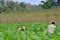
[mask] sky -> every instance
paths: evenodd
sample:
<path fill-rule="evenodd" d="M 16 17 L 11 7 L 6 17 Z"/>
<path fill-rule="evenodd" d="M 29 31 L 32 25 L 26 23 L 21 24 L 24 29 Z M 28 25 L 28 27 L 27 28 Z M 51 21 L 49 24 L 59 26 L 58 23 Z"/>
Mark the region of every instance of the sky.
<path fill-rule="evenodd" d="M 41 3 L 42 0 L 13 0 L 15 1 L 24 2 L 33 4 L 37 4 L 37 5 Z M 44 1 L 45 1 L 46 0 L 44 0 Z"/>

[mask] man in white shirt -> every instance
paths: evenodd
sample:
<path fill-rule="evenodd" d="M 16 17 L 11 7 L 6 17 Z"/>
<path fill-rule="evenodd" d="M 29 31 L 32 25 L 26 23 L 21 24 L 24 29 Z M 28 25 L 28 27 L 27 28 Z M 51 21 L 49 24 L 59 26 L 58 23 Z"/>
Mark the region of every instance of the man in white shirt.
<path fill-rule="evenodd" d="M 48 26 L 48 33 L 52 33 L 50 34 L 54 33 L 56 26 L 55 27 L 55 22 L 52 22 L 52 24 Z"/>

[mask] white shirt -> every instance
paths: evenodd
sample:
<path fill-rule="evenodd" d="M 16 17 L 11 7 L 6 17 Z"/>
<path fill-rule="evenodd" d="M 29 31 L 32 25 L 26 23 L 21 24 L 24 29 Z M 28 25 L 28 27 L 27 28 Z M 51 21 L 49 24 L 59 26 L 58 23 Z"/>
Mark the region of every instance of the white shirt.
<path fill-rule="evenodd" d="M 52 24 L 48 26 L 48 33 L 54 33 L 56 26 Z"/>

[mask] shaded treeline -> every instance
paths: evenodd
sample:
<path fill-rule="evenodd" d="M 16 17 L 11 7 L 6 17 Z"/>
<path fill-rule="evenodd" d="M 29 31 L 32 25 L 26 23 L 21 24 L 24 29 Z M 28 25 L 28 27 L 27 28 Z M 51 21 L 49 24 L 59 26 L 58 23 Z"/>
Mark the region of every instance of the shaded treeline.
<path fill-rule="evenodd" d="M 24 12 L 28 11 L 26 12 L 31 11 L 32 12 L 33 11 L 37 11 L 43 9 L 50 9 L 51 8 L 60 6 L 60 3 L 59 2 L 55 2 L 51 0 L 46 1 L 46 2 L 42 1 L 40 2 L 44 4 L 34 5 L 33 5 L 29 3 L 23 2 L 19 2 L 17 1 L 15 2 L 11 0 L 12 1 L 6 1 L 6 2 L 3 0 L 1 0 L 0 3 L 0 13 L 3 12 L 8 12 L 8 13 L 13 11 L 14 12 L 21 11 L 22 12 L 26 11 Z"/>

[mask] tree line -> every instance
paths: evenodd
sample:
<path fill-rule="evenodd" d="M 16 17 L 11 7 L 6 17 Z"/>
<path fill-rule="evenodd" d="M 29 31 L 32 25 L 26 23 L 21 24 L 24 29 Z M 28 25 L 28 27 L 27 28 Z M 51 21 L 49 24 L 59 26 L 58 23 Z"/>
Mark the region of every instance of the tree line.
<path fill-rule="evenodd" d="M 49 0 L 46 2 L 42 1 L 40 2 L 44 4 L 43 5 L 41 4 L 37 5 L 33 5 L 29 3 L 24 2 L 20 2 L 20 4 L 17 0 L 16 2 L 12 1 L 7 1 L 5 5 L 3 1 L 1 2 L 0 3 L 0 13 L 3 12 L 9 12 L 13 10 L 18 11 L 29 11 L 27 10 L 31 11 L 33 10 L 37 11 L 35 10 L 45 9 L 49 9 L 53 7 L 57 7 L 60 6 L 60 1 L 59 3 L 57 2 L 51 1 L 53 0 Z"/>

